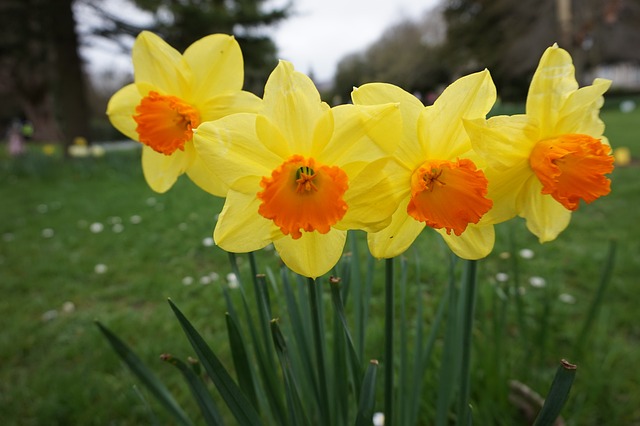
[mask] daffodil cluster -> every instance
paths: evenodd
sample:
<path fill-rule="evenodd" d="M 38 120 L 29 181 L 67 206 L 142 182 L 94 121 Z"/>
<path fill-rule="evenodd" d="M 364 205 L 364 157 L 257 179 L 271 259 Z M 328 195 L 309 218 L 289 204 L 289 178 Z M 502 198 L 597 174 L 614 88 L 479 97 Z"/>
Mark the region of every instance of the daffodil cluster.
<path fill-rule="evenodd" d="M 313 279 L 330 271 L 341 257 L 348 230 L 365 230 L 371 254 L 379 258 L 391 258 L 404 252 L 427 226 L 436 230 L 459 257 L 476 260 L 489 254 L 494 244 L 494 225 L 520 215 L 541 242 L 553 240 L 569 223 L 571 212 L 577 209 L 581 200 L 589 203 L 611 191 L 607 175 L 613 171 L 613 157 L 598 114 L 610 82 L 597 78 L 591 86 L 578 88 L 570 55 L 556 45 L 545 50 L 530 86 L 525 115 L 486 117 L 496 101 L 496 90 L 488 70 L 461 77 L 446 88 L 433 105 L 424 106 L 419 99 L 395 85 L 371 82 L 353 90 L 351 104 L 332 107 L 323 102 L 311 79 L 281 60 L 267 81 L 262 100 L 243 90 L 243 63 L 240 49 L 234 37 L 220 34 L 204 37 L 181 54 L 152 33 L 142 32 L 133 47 L 135 81 L 112 96 L 107 112 L 115 128 L 143 144 L 142 164 L 146 180 L 155 191 L 166 192 L 183 172 L 187 174 L 198 186 L 226 200 L 214 230 L 215 244 L 230 252 L 252 252 L 273 243 L 284 263 L 295 272 Z"/>

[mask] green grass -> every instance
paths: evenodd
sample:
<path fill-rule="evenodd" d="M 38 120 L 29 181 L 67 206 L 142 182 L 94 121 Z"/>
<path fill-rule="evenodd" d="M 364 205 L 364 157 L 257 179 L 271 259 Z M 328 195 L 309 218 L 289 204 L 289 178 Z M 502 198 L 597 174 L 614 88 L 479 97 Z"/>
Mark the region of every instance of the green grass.
<path fill-rule="evenodd" d="M 0 157 L 0 271 L 2 331 L 0 335 L 0 416 L 6 424 L 29 425 L 52 424 L 117 425 L 149 424 L 148 402 L 163 425 L 169 422 L 158 406 L 117 358 L 95 326 L 96 318 L 115 332 L 174 390 L 187 411 L 197 412 L 178 373 L 158 357 L 167 351 L 184 359 L 193 354 L 165 300 L 170 296 L 229 365 L 224 314 L 226 309 L 221 290 L 230 269 L 225 252 L 202 244 L 210 236 L 222 201 L 207 195 L 184 178 L 166 195 L 155 194 L 146 186 L 140 170 L 138 151 L 109 153 L 104 157 L 69 161 L 45 156 L 33 147 L 27 157 L 16 160 Z M 478 304 L 472 358 L 471 397 L 475 424 L 524 424 L 508 398 L 508 379 L 518 380 L 544 396 L 561 357 L 579 365 L 571 396 L 563 413 L 568 425 L 640 424 L 640 382 L 634 368 L 640 359 L 640 337 L 637 324 L 637 277 L 640 270 L 640 228 L 635 207 L 640 201 L 640 182 L 637 165 L 615 170 L 610 195 L 575 212 L 570 227 L 555 241 L 541 246 L 518 219 L 499 227 L 495 251 L 480 263 Z M 425 233 L 406 254 L 411 279 L 418 280 L 422 298 L 409 299 L 408 312 L 414 312 L 416 299 L 422 303 L 427 328 L 447 281 L 447 252 L 434 233 Z M 581 355 L 574 360 L 577 339 L 596 289 L 609 242 L 613 237 L 618 245 L 614 274 Z M 628 146 L 636 160 L 640 155 L 640 109 L 625 115 L 612 108 L 602 111 L 612 146 Z M 383 351 L 383 263 L 378 261 L 363 359 L 381 358 Z M 438 361 L 433 363 L 425 378 L 423 405 L 425 416 L 434 416 Z M 264 251 L 259 256 L 260 269 L 279 267 L 273 252 Z M 529 247 L 535 254 L 532 260 L 505 256 L 513 244 L 517 250 Z M 527 283 L 532 276 L 545 278 L 547 287 L 537 289 Z M 521 315 L 512 288 L 523 287 Z M 513 258 L 518 259 L 520 283 L 513 282 Z M 219 278 L 204 286 L 200 279 L 214 272 Z M 564 293 L 572 295 L 576 303 L 564 303 L 557 297 Z M 282 309 L 273 314 L 282 317 L 283 328 L 291 325 Z M 495 280 L 499 271 L 511 275 L 506 283 Z M 103 224 L 102 233 L 91 232 L 93 223 Z M 107 265 L 106 273 L 96 273 L 97 264 Z M 192 277 L 192 285 L 183 284 L 185 277 Z M 248 269 L 247 261 L 241 265 L 244 274 Z M 438 339 L 436 353 L 442 349 Z"/>

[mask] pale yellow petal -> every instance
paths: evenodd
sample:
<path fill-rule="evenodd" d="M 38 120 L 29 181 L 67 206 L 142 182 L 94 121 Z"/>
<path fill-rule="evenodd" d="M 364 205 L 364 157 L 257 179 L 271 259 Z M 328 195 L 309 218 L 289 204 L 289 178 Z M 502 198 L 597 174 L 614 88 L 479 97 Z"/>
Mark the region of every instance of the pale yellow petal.
<path fill-rule="evenodd" d="M 425 159 L 418 155 L 422 150 L 417 135 L 417 128 L 418 118 L 424 107 L 421 101 L 411 94 L 400 88 L 394 85 L 383 83 L 369 83 L 355 89 L 352 93 L 352 98 L 355 105 L 377 105 L 395 102 L 399 103 L 400 110 L 402 121 L 402 138 L 397 143 L 397 150 L 394 154 L 398 161 L 403 162 L 408 168 L 415 169 Z"/>
<path fill-rule="evenodd" d="M 200 114 L 200 122 L 213 121 L 228 115 L 236 113 L 256 113 L 260 110 L 262 103 L 261 99 L 251 93 L 243 91 L 238 92 L 222 94 L 208 99 L 201 104 L 196 105 Z"/>
<path fill-rule="evenodd" d="M 529 90 L 526 103 L 526 114 L 538 123 L 541 131 L 541 138 L 555 136 L 555 128 L 561 111 L 567 97 L 572 92 L 578 89 L 578 84 L 575 78 L 574 68 L 571 57 L 568 52 L 555 45 L 546 49 L 534 74 Z"/>
<path fill-rule="evenodd" d="M 537 127 L 531 124 L 528 118 L 524 115 L 516 115 L 512 116 L 497 116 L 486 120 L 482 118 L 473 120 L 463 120 L 465 130 L 469 137 L 474 151 L 486 162 L 488 166 L 500 170 L 506 170 L 511 168 L 516 164 L 528 159 L 531 151 L 537 142 Z"/>
<path fill-rule="evenodd" d="M 213 234 L 215 243 L 223 249 L 230 252 L 241 253 L 258 250 L 265 247 L 275 239 L 282 236 L 280 230 L 269 220 L 261 216 L 258 212 L 260 201 L 254 194 L 244 194 L 233 190 L 229 190 L 223 209 L 218 218 Z"/>
<path fill-rule="evenodd" d="M 197 104 L 221 94 L 240 91 L 244 81 L 244 69 L 241 49 L 234 37 L 226 34 L 214 34 L 199 39 L 186 49 L 184 53 L 184 59 L 188 65 L 191 72 L 191 99 Z"/>
<path fill-rule="evenodd" d="M 186 171 L 186 173 L 191 180 L 203 190 L 215 196 L 221 197 L 225 197 L 229 188 L 217 175 L 207 167 L 202 159 L 199 155 L 196 155 L 190 167 Z"/>
<path fill-rule="evenodd" d="M 359 229 L 369 232 L 376 232 L 388 225 L 392 215 L 396 210 L 401 197 L 409 192 L 409 188 L 406 184 L 408 179 L 399 180 L 396 173 L 395 179 L 390 179 L 384 171 L 388 159 L 383 159 L 371 163 L 353 180 L 349 181 L 349 188 L 343 197 L 348 205 L 348 209 L 342 220 L 335 227 L 346 230 L 351 229 Z"/>
<path fill-rule="evenodd" d="M 291 63 L 284 61 L 280 62 L 267 81 L 263 100 L 264 114 L 281 131 L 292 151 L 304 155 L 309 155 L 317 122 L 329 107 L 321 101 L 320 95 L 311 79 L 302 73 L 295 71 Z"/>
<path fill-rule="evenodd" d="M 337 263 L 341 258 L 346 239 L 347 232 L 335 229 L 331 229 L 327 234 L 321 234 L 317 232 L 303 232 L 300 239 L 295 240 L 287 236 L 274 241 L 274 246 L 284 263 L 293 271 L 298 274 L 315 279 L 329 272 Z"/>
<path fill-rule="evenodd" d="M 459 257 L 464 259 L 475 260 L 483 258 L 489 255 L 493 249 L 495 240 L 495 234 L 493 225 L 479 225 L 469 224 L 466 230 L 458 237 L 453 233 L 449 236 L 445 230 L 436 230 L 442 237 L 452 251 Z"/>
<path fill-rule="evenodd" d="M 390 224 L 379 232 L 367 234 L 367 238 L 369 249 L 372 255 L 377 258 L 391 258 L 399 255 L 408 249 L 425 227 L 425 224 L 416 220 L 407 214 L 407 206 L 409 202 L 408 194 L 399 204 L 398 208 L 392 215 Z"/>
<path fill-rule="evenodd" d="M 318 160 L 326 164 L 333 164 L 341 166 L 345 166 L 351 163 L 361 163 L 366 164 L 388 156 L 395 150 L 402 135 L 402 124 L 400 111 L 397 104 L 383 104 L 385 105 L 365 106 L 345 105 L 336 107 L 332 109 L 335 122 L 335 130 L 330 141 L 318 155 Z"/>
<path fill-rule="evenodd" d="M 155 151 L 151 148 L 147 146 L 143 146 L 142 157 L 142 167 L 144 176 L 149 186 L 155 191 L 159 193 L 163 193 L 169 190 L 176 181 L 178 177 L 186 171 L 195 157 L 195 153 L 191 144 L 187 143 L 185 146 L 185 151 L 177 150 L 172 155 L 166 155 Z"/>
<path fill-rule="evenodd" d="M 488 70 L 480 72 L 468 75 L 457 80 L 445 89 L 433 105 L 425 108 L 418 119 L 418 136 L 423 147 L 423 158 L 450 160 L 455 159 L 471 149 L 470 142 L 462 123 L 462 119 L 471 119 L 484 118 L 495 102 L 496 96 L 496 90 Z"/>
<path fill-rule="evenodd" d="M 493 207 L 482 217 L 481 222 L 487 224 L 496 224 L 504 222 L 511 219 L 517 215 L 519 211 L 518 201 L 525 188 L 525 184 L 531 179 L 535 179 L 533 172 L 529 167 L 528 158 L 517 163 L 514 163 L 510 168 L 498 170 L 490 168 L 484 170 L 485 175 L 489 182 L 487 198 L 493 201 Z"/>
<path fill-rule="evenodd" d="M 205 122 L 198 127 L 194 134 L 194 143 L 197 151 L 205 163 L 206 167 L 213 171 L 224 183 L 234 190 L 247 193 L 255 193 L 260 189 L 259 182 L 263 176 L 269 176 L 274 168 L 281 164 L 283 160 L 264 146 L 258 138 L 255 128 L 256 114 L 235 114 L 212 122 Z"/>
<path fill-rule="evenodd" d="M 135 109 L 140 102 L 142 98 L 135 84 L 130 84 L 117 91 L 110 99 L 107 108 L 107 114 L 112 125 L 127 137 L 133 140 L 138 140 L 139 136 L 136 130 L 137 124 L 134 120 Z"/>
<path fill-rule="evenodd" d="M 147 31 L 143 31 L 137 37 L 132 50 L 132 58 L 136 83 L 146 82 L 155 87 L 165 94 L 171 94 L 179 97 L 184 95 L 187 85 L 183 71 L 182 56 L 179 52 L 156 35 Z"/>
<path fill-rule="evenodd" d="M 536 178 L 532 178 L 525 184 L 526 188 L 521 194 L 521 199 L 519 200 L 520 210 L 520 216 L 526 219 L 527 228 L 538 237 L 541 243 L 553 240 L 570 224 L 571 212 L 558 202 L 550 195 L 544 195 L 541 193 L 542 185 Z"/>
<path fill-rule="evenodd" d="M 559 120 L 556 124 L 555 133 L 560 134 L 572 133 L 579 134 L 586 134 L 598 138 L 604 133 L 604 123 L 599 117 L 599 113 L 604 101 L 603 95 L 611 85 L 611 81 L 602 79 L 596 79 L 593 85 L 581 88 L 570 94 L 560 114 Z"/>

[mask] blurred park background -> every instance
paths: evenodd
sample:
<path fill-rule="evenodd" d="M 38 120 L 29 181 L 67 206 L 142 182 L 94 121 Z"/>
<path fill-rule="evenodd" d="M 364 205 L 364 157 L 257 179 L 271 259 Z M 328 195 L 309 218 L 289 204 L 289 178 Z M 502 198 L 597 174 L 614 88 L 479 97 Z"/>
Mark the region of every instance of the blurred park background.
<path fill-rule="evenodd" d="M 259 94 L 280 54 L 271 31 L 300 12 L 296 3 L 255 0 L 116 0 L 127 8 L 112 8 L 109 0 L 0 0 L 0 201 L 0 312 L 3 328 L 0 338 L 0 420 L 8 425 L 120 425 L 148 423 L 153 401 L 119 362 L 93 324 L 96 318 L 116 330 L 171 386 L 181 389 L 180 378 L 158 360 L 163 351 L 191 354 L 165 302 L 170 295 L 212 342 L 224 350 L 224 303 L 219 286 L 235 288 L 226 255 L 212 245 L 211 232 L 223 201 L 208 196 L 184 178 L 167 195 L 154 194 L 145 184 L 139 165 L 140 150 L 111 127 L 104 113 L 110 96 L 134 77 L 119 66 L 89 70 L 80 52 L 107 47 L 115 59 L 127 56 L 134 37 L 143 29 L 155 31 L 180 51 L 200 37 L 215 32 L 233 33 L 241 44 L 245 60 L 246 89 Z M 567 425 L 640 425 L 640 377 L 633 372 L 640 361 L 637 284 L 640 270 L 640 229 L 638 225 L 640 133 L 640 0 L 443 0 L 430 3 L 421 14 L 389 22 L 374 43 L 339 60 L 332 77 L 315 81 L 328 103 L 348 102 L 351 88 L 373 80 L 394 83 L 430 102 L 456 77 L 485 68 L 490 70 L 501 98 L 492 114 L 522 112 L 528 84 L 543 50 L 555 42 L 572 54 L 581 86 L 600 76 L 614 80 L 601 115 L 618 158 L 610 195 L 577 211 L 568 230 L 552 243 L 539 245 L 518 220 L 499 227 L 495 251 L 481 264 L 479 304 L 474 341 L 473 401 L 476 424 L 524 425 L 533 402 L 515 402 L 509 380 L 515 380 L 544 395 L 560 357 L 579 364 L 578 378 L 564 414 Z M 429 325 L 447 277 L 447 251 L 430 232 L 407 254 L 425 303 L 425 324 Z M 382 294 L 372 293 L 367 357 L 380 358 L 382 331 Z M 423 424 L 432 424 L 435 374 L 425 376 Z M 617 241 L 617 258 L 607 287 L 597 290 L 611 240 Z M 278 269 L 274 252 L 263 251 L 261 267 Z M 300 34 L 299 39 L 323 38 L 321 33 Z M 180 398 L 190 409 L 188 392 L 183 389 Z M 12 134 L 20 137 L 17 145 L 11 143 Z"/>

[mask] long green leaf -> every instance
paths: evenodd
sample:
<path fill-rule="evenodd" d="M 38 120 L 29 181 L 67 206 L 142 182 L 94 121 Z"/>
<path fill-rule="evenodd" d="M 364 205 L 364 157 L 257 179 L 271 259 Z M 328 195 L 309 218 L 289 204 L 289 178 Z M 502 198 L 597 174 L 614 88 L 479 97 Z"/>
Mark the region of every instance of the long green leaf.
<path fill-rule="evenodd" d="M 390 425 L 394 424 L 394 323 L 394 307 L 395 303 L 394 296 L 394 258 L 385 259 L 385 348 L 384 352 L 385 356 L 384 361 L 384 402 L 385 424 Z"/>
<path fill-rule="evenodd" d="M 323 322 L 322 309 L 320 302 L 320 298 L 318 282 L 314 279 L 308 278 L 309 305 L 312 323 L 315 354 L 316 368 L 318 378 L 319 392 L 320 398 L 319 403 L 320 409 L 319 414 L 321 424 L 330 424 L 326 420 L 331 418 L 331 414 L 328 393 L 326 359 L 326 349 L 324 336 L 325 336 L 322 326 Z"/>
<path fill-rule="evenodd" d="M 589 310 L 580 332 L 576 345 L 575 356 L 580 359 L 593 323 L 603 302 L 606 288 L 611 280 L 612 272 L 614 267 L 616 255 L 616 249 L 617 245 L 615 240 L 611 240 L 609 246 L 607 257 L 601 273 L 599 284 L 596 293 L 592 302 L 590 305 Z"/>
<path fill-rule="evenodd" d="M 289 409 L 289 424 L 293 426 L 301 426 L 310 424 L 308 419 L 305 415 L 301 400 L 300 389 L 293 371 L 286 342 L 284 337 L 281 332 L 277 320 L 271 320 L 271 330 L 275 348 L 279 359 L 285 382 L 285 391 L 287 402 Z"/>
<path fill-rule="evenodd" d="M 182 361 L 168 354 L 164 354 L 161 358 L 170 364 L 175 366 L 182 374 L 190 388 L 191 392 L 201 411 L 206 424 L 214 426 L 220 426 L 225 424 L 206 387 L 202 381 L 191 368 Z"/>
<path fill-rule="evenodd" d="M 253 376 L 253 370 L 250 364 L 244 341 L 235 317 L 229 314 L 225 314 L 231 352 L 235 370 L 239 385 L 242 390 L 249 399 L 254 407 L 258 407 L 258 401 L 255 389 L 255 380 Z"/>
<path fill-rule="evenodd" d="M 138 378 L 151 392 L 166 410 L 182 425 L 192 425 L 191 421 L 186 414 L 172 396 L 170 392 L 126 344 L 105 326 L 96 320 L 96 324 L 108 341 L 112 347 L 129 368 Z"/>
<path fill-rule="evenodd" d="M 231 377 L 223 365 L 193 326 L 171 300 L 168 301 L 181 326 L 202 364 L 205 368 L 226 404 L 238 422 L 239 426 L 257 426 L 263 424 L 256 410 Z"/>
<path fill-rule="evenodd" d="M 362 380 L 361 363 L 356 351 L 348 325 L 341 296 L 340 280 L 333 277 L 329 279 L 333 304 L 334 304 L 334 309 L 339 318 L 342 325 L 342 330 L 346 338 L 347 344 L 347 349 L 349 354 L 350 366 L 353 381 L 357 392 L 359 392 Z M 358 393 L 355 397 L 359 397 Z"/>
<path fill-rule="evenodd" d="M 375 407 L 375 392 L 378 361 L 372 359 L 365 373 L 360 392 L 360 396 L 357 416 L 355 426 L 371 426 Z"/>
<path fill-rule="evenodd" d="M 472 341 L 472 333 L 477 284 L 477 260 L 466 260 L 463 278 L 461 296 L 463 304 L 460 327 L 461 346 L 460 373 L 460 381 L 458 407 L 458 420 L 459 424 L 468 424 L 471 420 L 471 416 L 469 404 L 470 394 L 470 364 Z"/>
<path fill-rule="evenodd" d="M 559 366 L 544 404 L 533 426 L 553 426 L 561 411 L 567 399 L 574 380 L 577 367 L 563 359 L 560 366 Z"/>

